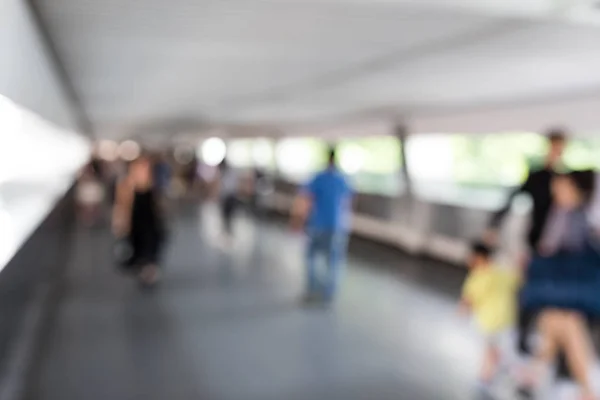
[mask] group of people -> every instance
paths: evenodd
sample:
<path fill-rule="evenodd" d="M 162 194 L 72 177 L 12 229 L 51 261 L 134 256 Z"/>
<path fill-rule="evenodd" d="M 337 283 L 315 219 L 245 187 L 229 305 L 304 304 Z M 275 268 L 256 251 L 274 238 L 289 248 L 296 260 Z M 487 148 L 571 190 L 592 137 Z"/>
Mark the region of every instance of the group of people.
<path fill-rule="evenodd" d="M 590 335 L 590 322 L 600 316 L 600 234 L 592 224 L 589 213 L 595 190 L 596 174 L 592 171 L 566 171 L 561 161 L 567 138 L 562 131 L 553 131 L 548 135 L 549 149 L 543 168 L 530 172 L 524 184 L 512 193 L 506 205 L 494 215 L 484 238 L 473 245 L 468 261 L 469 273 L 464 284 L 461 306 L 462 313 L 473 314 L 487 343 L 479 381 L 481 389 L 487 391 L 502 372 L 514 373 L 523 395 L 539 394 L 551 373 L 551 365 L 558 359 L 560 373 L 570 375 L 579 385 L 582 400 L 596 400 L 591 374 L 595 361 Z M 329 303 L 334 300 L 338 289 L 347 247 L 353 196 L 351 185 L 337 167 L 335 149 L 330 149 L 327 167 L 302 187 L 291 209 L 291 224 L 294 229 L 306 229 L 308 240 L 306 260 L 306 284 L 305 301 Z M 168 168 L 145 155 L 130 163 L 126 174 L 117 183 L 112 218 L 113 233 L 118 237 L 126 239 L 133 251 L 128 264 L 144 285 L 154 285 L 160 277 L 159 261 L 165 238 L 164 189 L 169 178 Z M 510 209 L 513 198 L 522 192 L 528 194 L 532 200 L 531 224 L 527 238 L 528 252 L 522 256 L 521 268 L 504 268 L 494 263 L 494 251 L 498 247 L 499 227 Z M 226 238 L 232 235 L 232 217 L 239 204 L 240 178 L 224 161 L 220 167 L 220 202 Z M 533 361 L 519 368 L 502 346 L 516 326 L 519 338 L 517 347 L 520 353 L 533 354 Z M 90 164 L 83 174 L 83 182 L 93 181 L 98 167 Z M 541 340 L 533 347 L 528 339 L 535 331 Z M 80 197 L 93 197 L 93 190 L 88 187 Z M 325 274 L 318 273 L 320 260 L 325 265 Z"/>
<path fill-rule="evenodd" d="M 122 254 L 117 259 L 123 268 L 137 276 L 142 284 L 150 286 L 158 282 L 160 269 L 158 268 L 161 252 L 165 238 L 165 207 L 170 175 L 169 164 L 159 155 L 143 155 L 128 163 L 121 160 L 109 163 L 94 157 L 82 170 L 76 188 L 76 198 L 81 222 L 88 227 L 94 227 L 101 224 L 107 207 L 112 208 L 110 215 L 111 226 Z"/>
<path fill-rule="evenodd" d="M 472 315 L 485 338 L 486 344 L 478 387 L 488 396 L 496 379 L 505 374 L 516 381 L 520 394 L 527 398 L 546 399 L 554 377 L 552 366 L 558 363 L 558 374 L 572 378 L 578 384 L 581 400 L 597 400 L 592 374 L 596 361 L 590 330 L 591 322 L 600 316 L 600 231 L 596 230 L 590 214 L 594 199 L 596 175 L 594 171 L 567 171 L 561 160 L 567 141 L 564 131 L 554 130 L 548 134 L 549 150 L 543 166 L 530 172 L 524 183 L 511 194 L 505 206 L 494 214 L 482 239 L 473 244 L 468 259 L 469 272 L 464 284 L 460 308 L 462 313 Z M 353 192 L 349 183 L 336 166 L 335 150 L 330 150 L 328 167 L 302 187 L 292 207 L 291 223 L 294 229 L 305 229 L 308 237 L 306 265 L 306 281 L 305 302 L 332 302 L 338 288 L 347 244 Z M 519 268 L 507 268 L 495 264 L 495 251 L 499 246 L 499 228 L 510 209 L 514 198 L 521 193 L 528 194 L 532 200 L 531 224 L 527 237 L 528 253 L 522 254 Z M 530 355 L 528 362 L 520 363 L 517 353 Z M 325 274 L 318 274 L 319 261 L 323 261 Z M 513 340 L 515 327 L 518 333 L 517 343 Z M 530 338 L 536 335 L 538 339 L 535 344 Z"/>
<path fill-rule="evenodd" d="M 121 160 L 110 164 L 95 158 L 83 168 L 77 187 L 77 198 L 82 222 L 89 226 L 95 226 L 102 218 L 104 206 L 108 203 L 112 205 L 111 220 L 112 230 L 115 237 L 115 257 L 118 264 L 126 271 L 136 276 L 144 287 L 154 286 L 160 279 L 160 260 L 166 237 L 166 220 L 168 200 L 173 181 L 173 168 L 163 154 L 143 154 L 131 162 L 125 163 Z M 254 190 L 243 183 L 248 181 L 224 160 L 219 166 L 215 178 L 218 183 L 219 199 L 223 224 L 223 243 L 229 246 L 233 240 L 233 215 L 247 197 L 257 210 L 260 206 L 258 198 L 265 185 L 265 176 L 255 171 Z M 123 169 L 116 168 L 115 165 L 124 165 Z"/>
<path fill-rule="evenodd" d="M 479 328 L 485 337 L 486 347 L 479 380 L 480 388 L 487 392 L 503 371 L 514 377 L 523 396 L 545 399 L 553 377 L 552 367 L 557 361 L 559 374 L 571 376 L 579 386 L 582 400 L 597 400 L 592 377 L 596 359 L 590 332 L 590 323 L 600 315 L 600 237 L 592 222 L 590 214 L 595 188 L 596 174 L 592 171 L 566 171 L 560 160 L 567 140 L 563 131 L 554 131 L 549 134 L 549 151 L 543 167 L 530 173 L 524 184 L 512 193 L 505 207 L 494 215 L 483 240 L 473 245 L 469 262 L 470 271 L 464 285 L 461 306 L 462 313 L 472 312 Z M 520 268 L 511 269 L 494 264 L 494 251 L 498 244 L 498 228 L 510 209 L 513 198 L 520 193 L 528 193 L 533 203 L 529 233 L 527 237 L 528 252 L 522 256 Z M 533 360 L 522 365 L 511 356 L 511 351 L 503 346 L 516 324 L 518 332 L 517 351 L 522 354 L 532 354 Z M 535 331 L 538 337 L 537 343 L 533 344 L 530 338 Z"/>

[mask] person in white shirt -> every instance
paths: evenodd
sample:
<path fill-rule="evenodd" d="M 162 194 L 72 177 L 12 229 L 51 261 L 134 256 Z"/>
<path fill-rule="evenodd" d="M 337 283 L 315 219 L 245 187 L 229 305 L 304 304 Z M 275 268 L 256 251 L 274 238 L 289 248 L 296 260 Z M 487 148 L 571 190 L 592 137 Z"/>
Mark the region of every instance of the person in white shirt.
<path fill-rule="evenodd" d="M 96 224 L 99 219 L 101 211 L 101 206 L 104 200 L 104 188 L 101 181 L 99 181 L 91 163 L 89 163 L 83 168 L 78 181 L 76 189 L 76 198 L 79 210 L 79 215 L 80 219 L 86 226 L 90 227 Z"/>

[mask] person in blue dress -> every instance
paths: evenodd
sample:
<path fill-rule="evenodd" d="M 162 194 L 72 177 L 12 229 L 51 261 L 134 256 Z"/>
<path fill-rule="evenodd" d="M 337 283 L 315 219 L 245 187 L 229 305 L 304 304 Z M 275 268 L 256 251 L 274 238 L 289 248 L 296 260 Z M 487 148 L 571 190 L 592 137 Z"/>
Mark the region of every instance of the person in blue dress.
<path fill-rule="evenodd" d="M 333 300 L 337 292 L 347 249 L 348 235 L 350 227 L 351 207 L 353 191 L 347 179 L 336 165 L 336 154 L 335 149 L 330 149 L 328 156 L 328 164 L 326 168 L 315 176 L 301 189 L 292 211 L 292 223 L 295 228 L 306 227 L 308 242 L 306 258 L 306 289 L 305 300 L 310 302 L 315 301 L 322 301 L 329 302 Z M 319 278 L 319 261 L 323 261 L 325 268 L 324 278 Z"/>

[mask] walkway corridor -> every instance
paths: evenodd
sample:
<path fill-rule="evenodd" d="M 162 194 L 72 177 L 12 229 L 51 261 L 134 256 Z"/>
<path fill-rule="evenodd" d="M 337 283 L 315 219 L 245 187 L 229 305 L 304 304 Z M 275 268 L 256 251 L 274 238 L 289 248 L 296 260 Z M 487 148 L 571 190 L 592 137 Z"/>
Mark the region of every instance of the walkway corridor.
<path fill-rule="evenodd" d="M 216 235 L 219 225 L 214 208 L 206 206 L 179 213 L 173 221 L 163 284 L 153 292 L 143 293 L 132 281 L 120 275 L 110 261 L 111 238 L 108 231 L 79 231 L 74 237 L 75 245 L 56 322 L 47 344 L 32 398 L 38 400 L 198 399 L 207 400 L 362 400 L 366 399 L 389 400 L 467 399 L 477 364 L 477 342 L 467 323 L 456 316 L 455 307 L 463 272 L 451 267 L 415 260 L 370 243 L 353 241 L 344 289 L 338 302 L 331 309 L 302 307 L 298 300 L 302 291 L 302 237 L 288 232 L 283 224 L 271 221 L 259 223 L 247 216 L 237 220 L 238 239 L 232 252 L 221 250 Z"/>

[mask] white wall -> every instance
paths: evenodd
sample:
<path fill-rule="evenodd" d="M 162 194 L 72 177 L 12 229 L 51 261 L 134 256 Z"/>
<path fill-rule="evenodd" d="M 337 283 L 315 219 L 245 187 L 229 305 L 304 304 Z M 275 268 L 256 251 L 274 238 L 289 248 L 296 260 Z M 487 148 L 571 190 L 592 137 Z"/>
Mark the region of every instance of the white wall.
<path fill-rule="evenodd" d="M 76 129 L 76 118 L 67 96 L 60 84 L 55 71 L 51 63 L 27 4 L 26 0 L 1 0 L 0 8 L 0 93 L 51 122 L 72 130 Z"/>
<path fill-rule="evenodd" d="M 27 4 L 25 0 L 0 0 L 0 271 L 5 266 L 22 244 L 41 222 L 73 182 L 79 169 L 89 156 L 89 144 L 87 139 L 78 133 L 77 119 L 72 106 L 51 63 Z"/>

